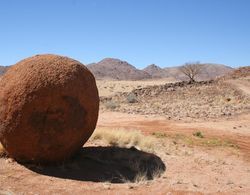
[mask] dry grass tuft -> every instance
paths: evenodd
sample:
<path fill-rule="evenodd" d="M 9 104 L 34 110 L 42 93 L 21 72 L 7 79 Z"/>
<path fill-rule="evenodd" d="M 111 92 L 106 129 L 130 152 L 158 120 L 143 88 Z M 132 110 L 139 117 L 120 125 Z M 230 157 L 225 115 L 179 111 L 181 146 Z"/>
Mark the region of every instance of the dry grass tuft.
<path fill-rule="evenodd" d="M 136 176 L 134 180 L 134 183 L 143 184 L 145 184 L 148 180 L 146 173 L 142 172 L 139 172 Z"/>
<path fill-rule="evenodd" d="M 108 144 L 112 146 L 125 147 L 131 147 L 133 146 L 140 150 L 146 151 L 149 152 L 154 152 L 156 140 L 155 138 L 151 136 L 147 136 L 143 135 L 140 131 L 136 130 L 132 130 L 114 129 L 100 128 L 95 130 L 95 131 L 90 139 L 93 140 L 101 140 Z"/>
<path fill-rule="evenodd" d="M 137 173 L 132 183 L 143 184 L 147 183 L 149 179 L 155 179 L 160 177 L 164 171 L 165 169 L 159 161 L 154 161 L 150 162 L 151 166 L 153 166 L 154 167 L 152 172 L 149 177 L 148 172 L 147 170 L 141 170 L 141 165 L 144 163 L 141 163 L 145 161 L 148 159 L 142 159 L 138 158 L 137 161 L 135 161 L 128 163 L 129 167 L 133 169 L 133 170 L 137 172 Z M 153 165 L 154 163 L 154 166 Z"/>

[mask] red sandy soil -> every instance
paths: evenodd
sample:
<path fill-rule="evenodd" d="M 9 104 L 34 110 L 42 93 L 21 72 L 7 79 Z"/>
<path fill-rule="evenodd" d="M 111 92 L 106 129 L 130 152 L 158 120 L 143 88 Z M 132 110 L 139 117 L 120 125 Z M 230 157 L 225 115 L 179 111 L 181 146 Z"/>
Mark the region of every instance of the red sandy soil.
<path fill-rule="evenodd" d="M 106 182 L 100 182 L 84 181 L 50 176 L 37 173 L 9 159 L 0 158 L 0 194 L 205 194 L 248 194 L 250 191 L 250 160 L 249 156 L 250 152 L 250 115 L 241 115 L 226 121 L 206 122 L 199 122 L 192 123 L 171 121 L 161 117 L 156 117 L 109 112 L 100 113 L 98 127 L 133 129 L 137 129 L 146 134 L 150 134 L 153 132 L 163 132 L 169 134 L 184 134 L 191 137 L 194 131 L 201 131 L 206 137 L 219 138 L 231 141 L 239 146 L 237 150 L 226 147 L 213 148 L 198 146 L 189 147 L 185 145 L 176 145 L 179 147 L 174 151 L 164 151 L 159 148 L 158 155 L 166 165 L 167 169 L 161 177 L 154 180 L 135 184 L 131 183 L 117 184 Z M 91 142 L 86 145 L 91 145 Z"/>
<path fill-rule="evenodd" d="M 176 134 L 178 133 L 187 135 L 191 135 L 197 131 L 201 131 L 205 133 L 207 137 L 215 138 L 219 138 L 231 141 L 240 147 L 241 150 L 244 151 L 245 157 L 249 157 L 247 158 L 250 159 L 250 114 L 241 115 L 230 119 L 224 120 L 220 120 L 204 122 L 179 122 L 168 120 L 163 117 L 157 117 L 159 116 L 151 117 L 153 116 L 134 115 L 122 113 L 108 112 L 110 113 L 102 113 L 99 119 L 98 125 L 101 127 L 114 127 L 130 129 L 137 129 L 142 131 L 147 134 L 150 134 L 154 132 L 164 132 L 170 134 Z"/>

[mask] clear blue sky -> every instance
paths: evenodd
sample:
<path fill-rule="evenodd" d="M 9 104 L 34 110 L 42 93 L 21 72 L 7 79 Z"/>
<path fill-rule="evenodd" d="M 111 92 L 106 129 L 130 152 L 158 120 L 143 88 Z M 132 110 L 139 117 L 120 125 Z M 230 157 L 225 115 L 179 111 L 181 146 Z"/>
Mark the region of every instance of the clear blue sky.
<path fill-rule="evenodd" d="M 106 57 L 113 57 L 125 60 L 139 68 L 143 68 L 149 64 L 154 63 L 162 67 L 179 65 L 186 62 L 195 61 L 221 63 L 234 66 L 250 65 L 250 0 L 39 0 L 0 0 L 0 65 L 11 65 L 26 57 L 41 53 L 51 53 L 69 56 L 85 63 L 96 62 Z"/>

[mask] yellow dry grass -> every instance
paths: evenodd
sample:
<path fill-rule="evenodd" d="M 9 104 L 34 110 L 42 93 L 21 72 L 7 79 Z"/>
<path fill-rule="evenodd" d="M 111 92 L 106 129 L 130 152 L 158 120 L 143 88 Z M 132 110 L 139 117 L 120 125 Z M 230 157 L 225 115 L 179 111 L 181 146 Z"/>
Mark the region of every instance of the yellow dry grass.
<path fill-rule="evenodd" d="M 146 151 L 149 152 L 154 152 L 155 148 L 156 140 L 157 139 L 152 136 L 147 136 L 143 135 L 140 131 L 136 130 L 113 129 L 104 128 L 97 128 L 91 137 L 90 140 L 94 141 L 95 140 L 101 140 L 105 142 L 107 144 L 112 146 L 125 147 L 131 147 L 133 146 L 140 150 Z"/>
<path fill-rule="evenodd" d="M 168 78 L 170 79 L 163 79 L 147 80 L 129 81 L 124 81 L 126 80 L 121 81 L 109 80 L 97 80 L 97 86 L 99 91 L 99 95 L 102 96 L 108 96 L 113 95 L 118 92 L 130 92 L 134 89 L 142 87 L 157 85 L 160 85 L 172 82 L 176 82 L 174 81 L 176 80 Z"/>

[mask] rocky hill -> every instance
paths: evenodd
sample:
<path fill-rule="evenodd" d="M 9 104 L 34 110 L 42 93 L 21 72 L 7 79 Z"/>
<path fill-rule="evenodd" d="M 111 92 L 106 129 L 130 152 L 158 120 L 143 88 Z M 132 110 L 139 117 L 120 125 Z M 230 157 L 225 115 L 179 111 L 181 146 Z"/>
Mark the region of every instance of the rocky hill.
<path fill-rule="evenodd" d="M 178 80 L 186 80 L 187 78 L 179 71 L 179 67 L 171 67 L 161 68 L 153 64 L 148 66 L 144 69 L 143 70 L 150 74 L 152 78 L 168 78 L 172 77 Z M 222 76 L 231 72 L 232 72 L 233 68 L 231 68 L 231 67 L 219 64 L 215 64 L 208 63 L 204 64 L 200 64 L 201 68 L 202 66 L 202 71 L 201 75 L 199 75 L 197 79 L 200 80 L 207 80 L 214 79 L 214 78 Z"/>
<path fill-rule="evenodd" d="M 245 67 L 241 67 L 237 69 L 236 69 L 230 73 L 224 76 L 223 78 L 230 79 L 230 78 L 233 79 L 241 78 L 245 77 L 249 77 L 250 75 L 250 66 L 243 66 Z"/>
<path fill-rule="evenodd" d="M 230 73 L 234 70 L 233 68 L 225 65 L 219 64 L 214 64 L 209 63 L 205 64 L 201 64 L 201 66 L 204 66 L 204 69 L 200 77 L 198 78 L 201 80 L 207 80 L 216 78 Z"/>
<path fill-rule="evenodd" d="M 166 71 L 162 68 L 161 68 L 158 66 L 154 64 L 152 64 L 143 69 L 146 72 L 150 75 L 151 75 L 152 78 L 161 78 L 170 77 L 170 76 L 167 71 Z"/>
<path fill-rule="evenodd" d="M 97 63 L 93 63 L 88 65 L 87 66 L 92 73 L 94 74 L 97 79 L 105 79 L 124 80 L 136 80 L 149 79 L 152 77 L 148 73 L 142 70 L 137 69 L 126 61 L 122 61 L 118 59 L 110 58 L 106 58 Z"/>
<path fill-rule="evenodd" d="M 101 97 L 101 110 L 112 110 L 127 113 L 150 115 L 160 115 L 170 119 L 179 120 L 210 120 L 208 119 L 214 120 L 223 117 L 233 117 L 240 114 L 249 112 L 250 96 L 247 95 L 235 85 L 230 83 L 217 80 L 212 80 L 208 81 L 201 81 L 193 83 L 191 82 L 185 81 L 173 83 L 169 83 L 162 85 L 149 86 L 135 89 L 130 92 L 121 92 L 108 97 Z"/>

